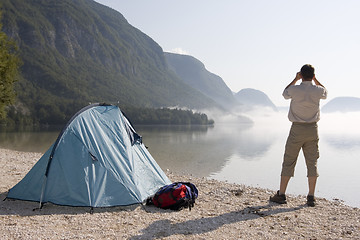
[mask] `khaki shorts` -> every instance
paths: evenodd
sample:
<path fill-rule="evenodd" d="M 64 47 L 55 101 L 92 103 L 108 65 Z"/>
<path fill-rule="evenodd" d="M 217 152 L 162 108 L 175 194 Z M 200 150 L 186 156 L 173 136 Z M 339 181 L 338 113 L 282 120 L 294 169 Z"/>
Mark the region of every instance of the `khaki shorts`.
<path fill-rule="evenodd" d="M 302 149 L 305 158 L 307 169 L 307 176 L 310 177 L 318 176 L 317 165 L 317 160 L 319 157 L 318 140 L 319 142 L 317 123 L 293 123 L 291 127 L 289 135 L 286 143 L 281 175 L 282 176 L 294 176 L 294 171 L 300 149 Z"/>

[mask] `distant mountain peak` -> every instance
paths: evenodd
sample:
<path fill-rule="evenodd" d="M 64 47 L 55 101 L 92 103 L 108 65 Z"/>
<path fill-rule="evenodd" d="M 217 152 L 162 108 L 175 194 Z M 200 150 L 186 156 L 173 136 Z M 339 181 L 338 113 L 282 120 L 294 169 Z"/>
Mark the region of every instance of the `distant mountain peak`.
<path fill-rule="evenodd" d="M 326 113 L 335 112 L 343 112 L 341 113 L 350 112 L 355 112 L 360 111 L 360 98 L 356 97 L 336 97 L 323 106 L 321 110 Z"/>
<path fill-rule="evenodd" d="M 277 111 L 277 109 L 275 105 L 265 93 L 259 90 L 258 90 L 251 88 L 246 88 L 241 90 L 233 96 L 238 100 L 238 102 L 242 104 L 248 109 L 252 109 L 256 107 L 269 107 L 275 111 Z"/>

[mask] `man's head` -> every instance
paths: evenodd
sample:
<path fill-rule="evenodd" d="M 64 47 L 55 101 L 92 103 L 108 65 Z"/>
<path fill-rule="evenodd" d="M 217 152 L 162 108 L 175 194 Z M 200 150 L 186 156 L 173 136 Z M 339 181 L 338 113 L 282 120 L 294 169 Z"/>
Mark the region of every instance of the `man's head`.
<path fill-rule="evenodd" d="M 309 64 L 304 65 L 301 69 L 301 72 L 300 70 L 303 80 L 307 81 L 311 81 L 313 79 L 315 70 L 313 66 Z"/>

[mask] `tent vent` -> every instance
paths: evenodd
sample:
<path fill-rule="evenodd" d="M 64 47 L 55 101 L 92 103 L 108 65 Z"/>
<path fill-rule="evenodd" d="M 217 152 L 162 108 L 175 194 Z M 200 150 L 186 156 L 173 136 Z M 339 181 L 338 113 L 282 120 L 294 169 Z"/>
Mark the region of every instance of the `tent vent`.
<path fill-rule="evenodd" d="M 89 153 L 93 161 L 98 161 L 96 157 L 90 152 Z"/>

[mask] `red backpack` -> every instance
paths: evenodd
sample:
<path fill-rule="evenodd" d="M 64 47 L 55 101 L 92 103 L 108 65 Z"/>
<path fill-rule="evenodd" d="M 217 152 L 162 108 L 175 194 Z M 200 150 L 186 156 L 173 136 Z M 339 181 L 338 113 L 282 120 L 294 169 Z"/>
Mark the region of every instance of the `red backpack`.
<path fill-rule="evenodd" d="M 198 196 L 198 191 L 194 184 L 187 182 L 176 182 L 171 184 L 164 186 L 157 191 L 154 196 L 147 200 L 147 204 L 153 204 L 159 208 L 175 210 L 180 210 L 184 208 L 189 208 L 189 211 L 194 206 L 195 200 Z"/>

